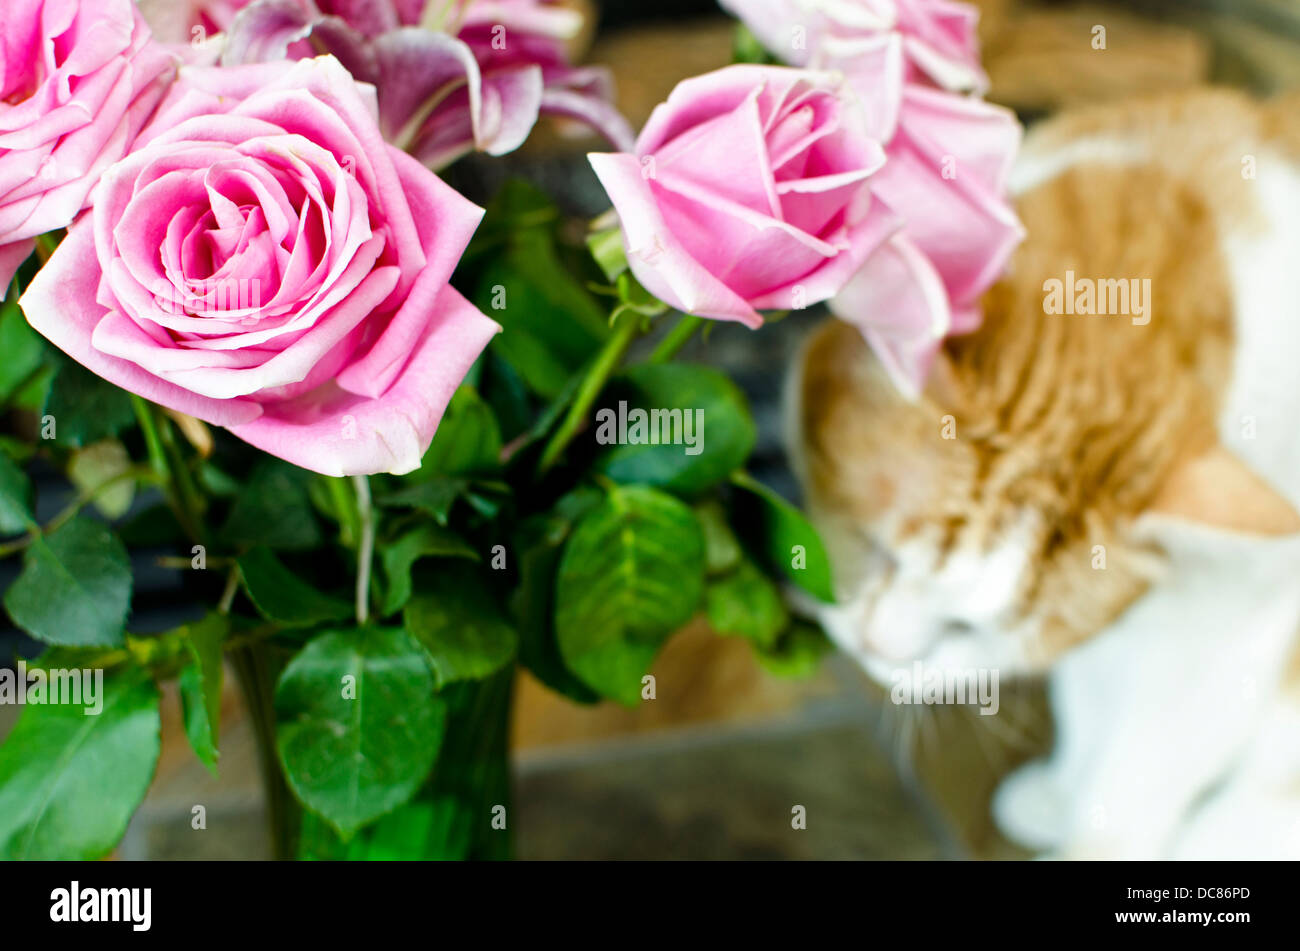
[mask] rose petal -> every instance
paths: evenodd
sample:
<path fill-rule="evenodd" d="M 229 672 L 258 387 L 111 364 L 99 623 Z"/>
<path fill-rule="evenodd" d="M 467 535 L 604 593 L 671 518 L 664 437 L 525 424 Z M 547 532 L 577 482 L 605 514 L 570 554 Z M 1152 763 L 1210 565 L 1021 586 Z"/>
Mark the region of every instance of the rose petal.
<path fill-rule="evenodd" d="M 753 307 L 765 310 L 798 310 L 830 299 L 840 292 L 876 251 L 905 225 L 883 202 L 873 202 L 868 212 L 852 226 L 839 242 L 844 249 L 829 261 L 810 273 L 800 277 L 785 286 L 774 289 L 751 300 Z"/>
<path fill-rule="evenodd" d="M 934 355 L 952 324 L 947 293 L 940 277 L 927 257 L 904 236 L 896 236 L 872 255 L 830 304 L 832 313 L 861 330 L 900 390 L 911 399 L 919 398 Z"/>
<path fill-rule="evenodd" d="M 763 121 L 757 103 L 763 87 L 755 86 L 749 95 L 732 110 L 701 123 L 666 142 L 653 153 L 641 153 L 642 163 L 649 177 L 664 188 L 686 194 L 711 193 L 769 217 L 780 219 L 782 212 L 769 159 Z"/>
<path fill-rule="evenodd" d="M 685 250 L 666 225 L 649 184 L 643 176 L 641 165 L 633 155 L 592 153 L 588 158 L 620 217 L 630 267 L 643 286 L 658 298 L 681 311 L 703 317 L 741 322 L 754 329 L 762 325 L 762 317 L 742 298 L 711 274 Z"/>
<path fill-rule="evenodd" d="M 990 287 L 1025 234 L 1018 218 L 1001 194 L 985 189 L 973 174 L 964 174 L 953 156 L 938 153 L 934 147 L 901 130 L 889 150 L 889 162 L 872 181 L 873 190 L 894 209 L 907 209 L 907 232 L 910 239 L 931 258 L 955 301 L 967 302 Z M 946 173 L 951 162 L 956 176 Z"/>
<path fill-rule="evenodd" d="M 446 285 L 483 216 L 484 210 L 470 202 L 425 169 L 413 158 L 394 149 L 392 157 L 420 230 L 428 261 L 402 306 L 386 326 L 378 329 L 378 337 L 369 349 L 338 376 L 339 386 L 358 395 L 377 397 L 391 386 L 420 335 L 442 287 Z"/>
<path fill-rule="evenodd" d="M 101 353 L 90 344 L 94 328 L 108 312 L 96 303 L 96 289 L 101 275 L 91 229 L 84 220 L 72 228 L 20 298 L 19 304 L 31 326 L 75 360 L 100 377 L 156 403 L 216 425 L 228 426 L 250 422 L 262 414 L 258 403 L 240 399 L 210 399 L 163 380 L 128 361 Z"/>
<path fill-rule="evenodd" d="M 0 245 L 0 301 L 5 301 L 14 276 L 18 269 L 34 249 L 34 241 L 24 240 Z"/>
<path fill-rule="evenodd" d="M 434 303 L 435 314 L 416 343 L 400 375 L 382 396 L 371 400 L 330 383 L 290 401 L 268 404 L 262 417 L 247 424 L 232 427 L 233 433 L 253 445 L 299 466 L 332 476 L 387 472 L 398 475 L 417 470 L 449 401 L 475 360 L 500 328 L 450 287 L 445 287 Z"/>

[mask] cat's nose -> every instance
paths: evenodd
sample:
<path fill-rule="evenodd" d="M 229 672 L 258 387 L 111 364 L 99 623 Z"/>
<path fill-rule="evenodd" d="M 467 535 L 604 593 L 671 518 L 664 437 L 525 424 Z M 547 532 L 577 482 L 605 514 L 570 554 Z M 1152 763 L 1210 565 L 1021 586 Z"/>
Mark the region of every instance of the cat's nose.
<path fill-rule="evenodd" d="M 863 648 L 881 657 L 893 661 L 909 661 L 924 655 L 937 639 L 937 627 L 927 611 L 913 598 L 886 595 L 878 600 L 863 629 Z"/>

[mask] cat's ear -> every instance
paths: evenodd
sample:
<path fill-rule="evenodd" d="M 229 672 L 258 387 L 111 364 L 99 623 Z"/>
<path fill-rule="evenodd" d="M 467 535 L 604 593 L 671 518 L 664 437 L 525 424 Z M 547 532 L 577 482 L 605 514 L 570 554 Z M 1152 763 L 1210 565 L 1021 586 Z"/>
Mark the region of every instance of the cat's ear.
<path fill-rule="evenodd" d="M 1152 513 L 1176 517 L 1226 531 L 1263 536 L 1280 536 L 1300 533 L 1300 512 L 1289 502 L 1228 450 L 1216 445 L 1212 450 L 1177 465 L 1148 511 Z"/>

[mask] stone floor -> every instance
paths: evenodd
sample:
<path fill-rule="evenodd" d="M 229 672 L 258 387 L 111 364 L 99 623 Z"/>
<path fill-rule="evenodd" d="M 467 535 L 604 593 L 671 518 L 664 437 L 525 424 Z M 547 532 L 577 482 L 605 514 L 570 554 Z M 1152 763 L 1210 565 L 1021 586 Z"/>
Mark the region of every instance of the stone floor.
<path fill-rule="evenodd" d="M 942 839 L 888 765 L 858 710 L 830 708 L 797 718 L 725 730 L 703 729 L 616 743 L 568 754 L 524 759 L 517 766 L 518 855 L 522 858 L 573 859 L 934 859 L 949 854 Z M 795 830 L 792 818 L 802 805 L 807 827 Z"/>
<path fill-rule="evenodd" d="M 851 670 L 836 659 L 812 687 L 775 681 L 764 684 L 773 712 L 625 732 L 617 711 L 588 713 L 610 733 L 599 739 L 551 719 L 546 743 L 535 735 L 515 758 L 512 828 L 520 859 L 916 859 L 958 857 L 967 852 L 923 796 L 904 783 L 879 740 L 879 713 Z M 156 779 L 117 852 L 118 859 L 253 859 L 269 857 L 252 734 L 232 691 L 224 713 L 220 779 L 211 778 L 186 747 L 174 693 L 164 698 L 163 752 Z M 190 819 L 195 804 L 206 810 L 206 829 L 193 830 Z M 794 808 L 803 806 L 805 828 L 793 828 Z M 542 708 L 533 701 L 526 712 L 536 716 Z M 778 709 L 793 697 L 793 708 Z"/>
<path fill-rule="evenodd" d="M 918 859 L 1013 856 L 1017 853 L 998 837 L 988 818 L 987 799 L 1000 773 L 1045 742 L 1040 701 L 1033 691 L 1004 690 L 998 729 L 961 709 L 925 710 L 930 719 L 902 727 L 897 712 L 843 657 L 832 657 L 812 679 L 792 681 L 771 677 L 754 663 L 744 643 L 715 637 L 697 624 L 675 637 L 654 667 L 660 683 L 659 700 L 630 710 L 608 704 L 582 709 L 554 696 L 525 675 L 517 684 L 513 723 L 514 783 L 511 826 L 519 859 Z M 269 857 L 253 739 L 236 689 L 227 682 L 219 779 L 208 774 L 187 747 L 174 689 L 164 694 L 162 755 L 153 785 L 116 854 L 119 859 L 256 859 Z M 1017 744 L 1004 734 L 1015 723 L 1035 724 Z M 206 811 L 206 829 L 194 830 L 190 821 L 196 804 Z M 796 807 L 803 807 L 804 829 L 791 824 Z M 700 669 L 691 679 L 672 674 L 693 665 Z"/>

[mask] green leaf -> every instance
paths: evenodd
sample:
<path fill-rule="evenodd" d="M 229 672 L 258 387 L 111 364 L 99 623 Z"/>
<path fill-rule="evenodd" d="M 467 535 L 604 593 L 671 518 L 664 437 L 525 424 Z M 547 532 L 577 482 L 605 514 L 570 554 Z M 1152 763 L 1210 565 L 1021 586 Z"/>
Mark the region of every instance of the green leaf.
<path fill-rule="evenodd" d="M 792 678 L 806 678 L 815 673 L 819 667 L 821 659 L 832 650 L 832 645 L 823 632 L 815 626 L 804 622 L 796 622 L 780 637 L 775 646 L 769 649 L 760 649 L 755 653 L 760 665 L 776 676 Z"/>
<path fill-rule="evenodd" d="M 102 709 L 98 715 L 87 715 L 86 707 L 70 704 L 28 706 L 0 751 L 0 859 L 88 860 L 103 857 L 118 843 L 152 779 L 161 744 L 158 689 L 143 671 L 133 670 L 103 679 Z"/>
<path fill-rule="evenodd" d="M 756 429 L 742 393 L 725 375 L 709 368 L 680 364 L 646 364 L 637 366 L 616 378 L 601 399 L 596 415 L 595 439 L 608 447 L 597 459 L 596 469 L 614 481 L 625 484 L 647 484 L 680 494 L 695 494 L 722 482 L 746 461 L 756 442 Z"/>
<path fill-rule="evenodd" d="M 491 409 L 472 387 L 464 385 L 458 389 L 440 423 L 432 443 L 422 461 L 420 473 L 426 472 L 447 475 L 491 474 L 499 470 L 502 441 L 500 429 Z"/>
<path fill-rule="evenodd" d="M 509 803 L 507 744 L 509 693 L 514 671 L 505 669 L 487 680 L 453 684 L 442 693 L 448 710 L 444 740 L 434 772 L 413 799 L 373 822 L 346 843 L 323 821 L 310 812 L 304 813 L 299 842 L 300 859 L 364 861 L 497 859 L 508 857 L 509 833 L 492 828 L 489 822 L 494 805 Z"/>
<path fill-rule="evenodd" d="M 185 731 L 195 753 L 213 775 L 217 775 L 216 763 L 219 756 L 219 738 L 221 698 L 224 677 L 222 644 L 231 629 L 228 617 L 214 612 L 182 629 L 190 659 L 179 675 L 179 682 Z"/>
<path fill-rule="evenodd" d="M 435 524 L 422 523 L 381 549 L 380 555 L 387 584 L 381 608 L 383 616 L 387 617 L 401 610 L 410 598 L 412 586 L 411 570 L 416 561 L 423 557 L 479 559 L 479 554 L 454 532 Z"/>
<path fill-rule="evenodd" d="M 563 546 L 573 528 L 573 520 L 601 501 L 601 494 L 594 490 L 579 490 L 569 501 L 562 500 L 555 511 L 526 520 L 519 528 L 513 549 L 518 552 L 520 580 L 512 596 L 511 606 L 520 635 L 519 662 L 549 688 L 578 703 L 591 704 L 601 697 L 575 676 L 565 664 L 560 652 L 554 626 L 554 598 L 558 569 Z"/>
<path fill-rule="evenodd" d="M 297 797 L 348 839 L 366 824 L 402 805 L 418 790 L 436 760 L 443 733 L 445 711 L 421 647 L 404 630 L 374 627 L 328 632 L 312 640 L 287 666 L 276 689 L 277 743 L 286 776 Z"/>
<path fill-rule="evenodd" d="M 525 383 L 516 370 L 494 353 L 488 352 L 482 359 L 482 372 L 477 388 L 490 407 L 498 423 L 503 442 L 510 442 L 528 431 L 533 424 L 536 414 L 531 395 Z"/>
<path fill-rule="evenodd" d="M 454 801 L 438 803 L 416 799 L 381 817 L 346 843 L 320 818 L 309 812 L 304 813 L 299 844 L 299 859 L 311 861 L 411 861 L 433 859 L 462 859 L 468 845 L 472 817 L 460 814 Z M 429 855 L 428 843 L 434 836 L 437 823 L 453 818 L 462 826 L 461 833 L 465 845 L 454 855 Z M 447 806 L 453 811 L 448 815 Z"/>
<path fill-rule="evenodd" d="M 482 576 L 482 569 L 464 562 L 452 561 L 439 564 L 421 572 L 417 591 L 404 610 L 405 629 L 424 647 L 440 688 L 453 681 L 483 679 L 502 667 L 514 656 L 518 641 L 515 631 L 498 608 L 500 598 Z"/>
<path fill-rule="evenodd" d="M 15 436 L 0 434 L 0 454 L 7 455 L 13 462 L 24 463 L 30 460 L 36 453 L 36 447 L 29 443 Z"/>
<path fill-rule="evenodd" d="M 472 482 L 465 493 L 465 502 L 476 512 L 487 520 L 497 519 L 503 505 L 510 500 L 512 489 L 508 484 L 497 480 L 487 480 L 479 479 Z"/>
<path fill-rule="evenodd" d="M 210 460 L 199 460 L 196 473 L 199 486 L 210 495 L 220 498 L 234 498 L 241 492 L 243 488 L 239 481 L 224 471 Z"/>
<path fill-rule="evenodd" d="M 585 367 L 572 375 L 560 394 L 543 407 L 527 428 L 511 446 L 511 462 L 515 463 L 521 460 L 526 460 L 533 455 L 532 464 L 536 463 L 535 455 L 527 450 L 541 450 L 544 441 L 552 432 L 568 410 L 581 388 L 587 375 Z"/>
<path fill-rule="evenodd" d="M 0 453 L 0 535 L 11 535 L 26 531 L 36 526 L 32 512 L 32 489 L 30 481 L 22 469 L 5 454 Z"/>
<path fill-rule="evenodd" d="M 116 535 L 103 524 L 78 516 L 48 535 L 39 536 L 25 552 L 23 571 L 5 594 L 4 604 L 14 622 L 37 639 L 50 644 L 72 646 L 121 646 L 133 581 L 126 549 Z"/>
<path fill-rule="evenodd" d="M 217 762 L 219 755 L 219 739 L 213 736 L 213 720 L 205 706 L 202 676 L 197 664 L 191 663 L 182 668 L 178 676 L 178 683 L 185 733 L 192 749 L 204 766 L 214 777 L 218 775 Z"/>
<path fill-rule="evenodd" d="M 353 611 L 353 605 L 346 601 L 326 595 L 302 581 L 291 571 L 266 547 L 257 547 L 239 557 L 238 562 L 241 576 L 246 592 L 260 613 L 269 620 L 291 626 L 307 626 L 327 621 L 337 621 L 349 617 Z"/>
<path fill-rule="evenodd" d="M 9 397 L 9 403 L 13 406 L 32 413 L 40 414 L 48 401 L 51 387 L 55 373 L 55 367 L 47 354 L 41 366 L 26 382 L 21 384 Z M 42 438 L 54 439 L 54 433 L 47 432 L 44 419 L 42 425 Z"/>
<path fill-rule="evenodd" d="M 10 293 L 0 308 L 0 353 L 5 357 L 0 363 L 0 403 L 6 402 L 14 392 L 40 368 L 45 350 L 43 338 L 30 327 L 17 304 L 17 294 L 10 287 Z"/>
<path fill-rule="evenodd" d="M 302 861 L 363 861 L 367 836 L 364 830 L 345 844 L 338 834 L 325 820 L 308 810 L 303 810 L 298 830 L 297 847 L 297 860 Z M 397 811 L 410 807 L 402 806 Z"/>
<path fill-rule="evenodd" d="M 523 230 L 540 229 L 553 230 L 560 221 L 559 209 L 548 195 L 534 184 L 522 178 L 512 178 L 504 183 L 488 204 L 485 215 L 463 257 L 463 263 L 468 265 L 496 256 L 505 249 L 516 234 Z"/>
<path fill-rule="evenodd" d="M 534 392 L 549 400 L 558 396 L 570 376 L 594 354 L 608 334 L 605 309 L 597 303 L 560 259 L 554 234 L 560 217 L 549 197 L 527 182 L 513 181 L 506 184 L 490 204 L 471 249 L 467 271 L 477 271 L 470 296 L 478 307 L 502 325 L 505 332 L 494 337 L 490 348 L 514 368 Z"/>
<path fill-rule="evenodd" d="M 129 549 L 153 547 L 157 548 L 182 545 L 192 550 L 192 546 L 178 522 L 170 506 L 160 502 L 141 511 L 118 526 L 120 537 Z"/>
<path fill-rule="evenodd" d="M 55 370 L 43 411 L 44 415 L 53 417 L 55 425 L 54 441 L 60 445 L 72 447 L 86 446 L 115 435 L 133 425 L 135 417 L 129 395 L 123 390 L 105 381 L 69 358 L 50 350 L 47 355 Z"/>
<path fill-rule="evenodd" d="M 695 505 L 695 511 L 703 530 L 706 549 L 707 573 L 711 576 L 724 574 L 735 568 L 740 562 L 743 554 L 738 541 L 727 523 L 725 510 L 719 502 L 712 498 Z"/>
<path fill-rule="evenodd" d="M 308 484 L 308 494 L 317 511 L 339 525 L 339 541 L 344 547 L 355 548 L 361 533 L 361 517 L 354 488 L 349 479 L 317 475 Z"/>
<path fill-rule="evenodd" d="M 121 518 L 131 507 L 135 493 L 134 480 L 120 479 L 111 487 L 102 491 L 95 491 L 110 480 L 120 477 L 130 469 L 132 462 L 124 446 L 116 439 L 101 441 L 74 452 L 68 466 L 68 479 L 83 493 L 95 493 L 94 506 L 109 519 Z"/>
<path fill-rule="evenodd" d="M 829 558 L 818 533 L 802 513 L 779 496 L 747 474 L 740 473 L 733 476 L 733 482 L 740 490 L 733 499 L 732 524 L 748 545 L 768 566 L 823 602 L 835 601 Z"/>
<path fill-rule="evenodd" d="M 707 616 L 713 629 L 719 634 L 743 637 L 762 648 L 772 648 L 790 620 L 778 588 L 748 559 L 744 559 L 733 572 L 708 584 L 705 595 Z"/>
<path fill-rule="evenodd" d="M 699 523 L 689 508 L 669 495 L 646 487 L 614 487 L 603 501 L 580 520 L 564 548 L 556 587 L 555 624 L 560 649 L 567 666 L 592 688 L 629 706 L 639 701 L 642 676 L 666 639 L 693 615 L 701 600 L 705 567 L 704 543 Z"/>
<path fill-rule="evenodd" d="M 469 483 L 466 479 L 442 476 L 438 476 L 429 480 L 408 486 L 380 497 L 376 501 L 380 506 L 394 508 L 411 508 L 427 513 L 441 526 L 447 526 L 453 505 L 468 489 Z"/>
<path fill-rule="evenodd" d="M 221 531 L 221 539 L 230 547 L 248 547 L 261 545 L 280 550 L 312 550 L 323 544 L 323 536 L 311 505 L 308 485 L 314 474 L 283 462 L 268 459 L 258 464 L 248 479 L 243 491 L 236 499 Z"/>

